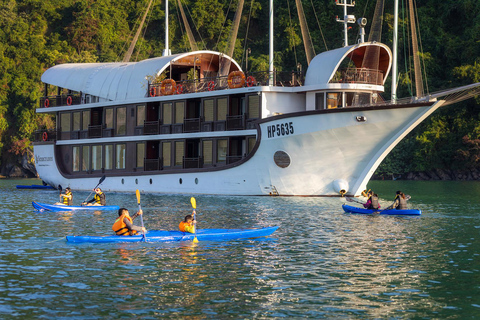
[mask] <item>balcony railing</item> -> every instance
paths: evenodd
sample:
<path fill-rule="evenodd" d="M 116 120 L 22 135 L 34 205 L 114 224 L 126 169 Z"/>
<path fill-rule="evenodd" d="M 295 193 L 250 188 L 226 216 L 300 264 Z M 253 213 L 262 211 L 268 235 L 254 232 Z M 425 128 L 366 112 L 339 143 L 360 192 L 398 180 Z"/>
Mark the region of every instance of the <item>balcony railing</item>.
<path fill-rule="evenodd" d="M 330 82 L 333 83 L 359 83 L 364 84 L 383 85 L 383 72 L 379 70 L 370 69 L 362 68 L 353 68 L 349 69 L 343 70 L 338 70 Z"/>

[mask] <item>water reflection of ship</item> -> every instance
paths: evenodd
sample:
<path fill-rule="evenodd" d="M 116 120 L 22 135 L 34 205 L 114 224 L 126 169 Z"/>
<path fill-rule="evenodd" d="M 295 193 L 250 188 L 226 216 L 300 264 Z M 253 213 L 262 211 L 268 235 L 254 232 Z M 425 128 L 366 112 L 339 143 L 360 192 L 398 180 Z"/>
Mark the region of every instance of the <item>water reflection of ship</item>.
<path fill-rule="evenodd" d="M 269 70 L 257 73 L 244 72 L 229 52 L 200 51 L 192 47 L 192 52 L 171 55 L 167 40 L 163 56 L 137 62 L 62 64 L 49 69 L 41 76 L 46 89 L 36 113 L 48 113 L 57 116 L 57 130 L 41 130 L 37 133 L 34 146 L 37 170 L 42 179 L 52 185 L 69 185 L 76 189 L 86 190 L 101 176 L 108 172 L 108 178 L 103 185 L 105 190 L 174 193 L 256 195 L 359 195 L 382 160 L 409 132 L 439 108 L 466 99 L 480 92 L 480 83 L 437 93 L 425 93 L 420 76 L 418 52 L 414 52 L 416 95 L 405 99 L 397 99 L 395 90 L 389 103 L 381 98 L 390 68 L 396 82 L 396 44 L 393 51 L 380 42 L 383 2 L 379 0 L 368 40 L 362 36 L 358 44 L 348 45 L 348 25 L 356 22 L 355 16 L 347 14 L 347 8 L 356 5 L 354 0 L 339 0 L 335 3 L 344 8 L 344 17 L 336 19 L 344 25 L 344 47 L 309 56 L 305 78 L 301 72 L 283 74 L 273 69 L 273 26 L 271 32 Z M 364 34 L 365 20 L 359 19 L 359 35 Z M 49 85 L 57 86 L 57 94 L 49 97 Z M 233 47 L 235 37 L 230 39 Z"/>

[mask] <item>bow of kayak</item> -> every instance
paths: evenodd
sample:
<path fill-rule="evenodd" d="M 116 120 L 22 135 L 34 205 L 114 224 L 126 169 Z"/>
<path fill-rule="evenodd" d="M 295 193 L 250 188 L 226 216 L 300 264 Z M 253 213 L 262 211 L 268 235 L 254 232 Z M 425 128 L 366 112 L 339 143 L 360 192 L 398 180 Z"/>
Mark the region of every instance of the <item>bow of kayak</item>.
<path fill-rule="evenodd" d="M 265 237 L 270 235 L 278 229 L 278 225 L 277 226 L 269 227 L 254 229 L 202 229 L 197 231 L 196 236 L 199 241 L 219 241 L 236 239 L 249 238 Z M 111 236 L 66 236 L 66 240 L 69 242 L 82 243 L 91 243 L 134 242 L 139 242 L 144 241 L 143 235 L 127 236 L 109 235 Z M 195 234 L 178 231 L 151 230 L 146 235 L 146 242 L 163 242 L 186 241 L 193 241 Z"/>
<path fill-rule="evenodd" d="M 351 206 L 344 204 L 342 206 L 343 210 L 347 213 L 360 214 L 370 214 L 391 215 L 421 215 L 421 210 L 417 209 L 398 210 L 396 209 L 383 210 L 381 209 L 377 210 L 371 209 L 367 209 Z"/>
<path fill-rule="evenodd" d="M 32 206 L 37 210 L 42 212 L 45 211 L 53 211 L 57 212 L 64 211 L 85 210 L 96 211 L 102 210 L 100 211 L 113 210 L 118 210 L 120 206 L 113 205 L 115 206 L 71 206 L 61 205 L 47 204 L 33 201 Z"/>

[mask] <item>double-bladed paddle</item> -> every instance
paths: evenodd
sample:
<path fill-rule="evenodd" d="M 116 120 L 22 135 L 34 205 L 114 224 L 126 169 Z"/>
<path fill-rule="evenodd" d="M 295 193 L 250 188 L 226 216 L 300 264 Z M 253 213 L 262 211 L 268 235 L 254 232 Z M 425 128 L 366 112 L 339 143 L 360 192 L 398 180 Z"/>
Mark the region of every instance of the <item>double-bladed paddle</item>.
<path fill-rule="evenodd" d="M 138 208 L 139 212 L 141 210 L 140 193 L 138 189 L 136 190 L 136 194 L 137 200 Z M 143 218 L 143 214 L 141 214 L 140 217 L 141 221 L 141 225 L 143 229 L 144 227 Z M 146 243 L 146 236 L 144 231 L 143 235 L 143 239 Z"/>
<path fill-rule="evenodd" d="M 196 222 L 196 201 L 194 197 L 191 197 L 190 201 L 193 208 L 194 227 L 194 232 L 195 236 L 193 240 L 194 243 L 198 242 L 198 240 L 196 234 L 197 229 Z"/>
<path fill-rule="evenodd" d="M 106 176 L 104 174 L 100 179 L 98 183 L 93 189 L 94 190 L 105 180 Z M 89 195 L 87 197 L 82 204 L 86 202 L 91 195 L 93 191 L 91 191 Z"/>

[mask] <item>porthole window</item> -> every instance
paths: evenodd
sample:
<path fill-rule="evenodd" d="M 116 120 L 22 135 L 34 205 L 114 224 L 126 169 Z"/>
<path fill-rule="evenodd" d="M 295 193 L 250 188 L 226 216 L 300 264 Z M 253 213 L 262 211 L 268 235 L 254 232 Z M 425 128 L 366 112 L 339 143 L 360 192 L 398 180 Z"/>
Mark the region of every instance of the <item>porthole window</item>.
<path fill-rule="evenodd" d="M 121 183 L 124 184 L 124 179 L 122 177 Z"/>
<path fill-rule="evenodd" d="M 179 179 L 179 184 L 182 184 L 182 178 Z"/>
<path fill-rule="evenodd" d="M 138 179 L 135 179 L 135 183 L 138 184 Z"/>
<path fill-rule="evenodd" d="M 198 184 L 198 178 L 195 178 L 195 184 Z"/>
<path fill-rule="evenodd" d="M 290 158 L 290 157 L 286 152 L 282 151 L 276 151 L 274 155 L 274 161 L 277 166 L 281 168 L 285 168 L 289 166 L 291 161 Z"/>
<path fill-rule="evenodd" d="M 154 183 L 153 182 L 152 179 L 149 180 L 150 184 Z"/>

